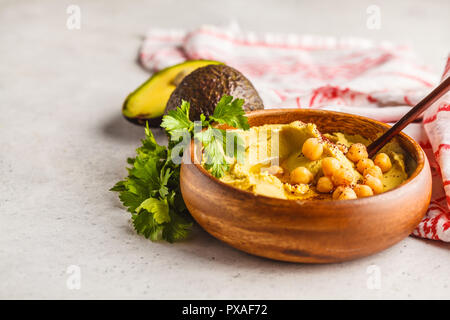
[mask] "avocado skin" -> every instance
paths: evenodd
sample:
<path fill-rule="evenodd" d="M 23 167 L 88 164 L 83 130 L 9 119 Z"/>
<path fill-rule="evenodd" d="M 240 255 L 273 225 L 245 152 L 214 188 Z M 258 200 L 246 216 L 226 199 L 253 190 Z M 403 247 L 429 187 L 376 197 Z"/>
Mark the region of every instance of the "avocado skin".
<path fill-rule="evenodd" d="M 184 78 L 172 93 L 166 106 L 165 113 L 180 106 L 183 100 L 190 102 L 190 117 L 191 121 L 199 120 L 202 113 L 206 116 L 212 115 L 216 105 L 223 95 L 228 95 L 246 100 L 243 106 L 245 111 L 264 109 L 263 101 L 252 84 L 242 73 L 235 69 L 226 65 L 209 65 L 197 69 Z"/>
<path fill-rule="evenodd" d="M 143 126 L 145 126 L 147 122 L 149 126 L 155 128 L 159 128 L 162 122 L 162 116 L 155 118 L 134 118 L 128 117 L 124 115 L 124 118 L 131 123 L 136 125 Z"/>

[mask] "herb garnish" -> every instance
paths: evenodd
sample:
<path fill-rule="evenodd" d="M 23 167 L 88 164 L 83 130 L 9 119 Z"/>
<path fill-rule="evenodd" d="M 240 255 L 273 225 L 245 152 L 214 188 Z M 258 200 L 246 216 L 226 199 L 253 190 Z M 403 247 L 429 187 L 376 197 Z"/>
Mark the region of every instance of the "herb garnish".
<path fill-rule="evenodd" d="M 208 119 L 202 113 L 199 120 L 194 122 L 189 119 L 190 104 L 185 101 L 175 110 L 171 110 L 163 118 L 161 126 L 169 136 L 168 147 L 158 145 L 147 124 L 145 131 L 145 137 L 142 141 L 142 146 L 137 149 L 135 158 L 129 158 L 128 162 L 131 166 L 128 170 L 129 175 L 109 190 L 119 192 L 119 199 L 132 215 L 133 225 L 137 232 L 154 241 L 162 239 L 171 242 L 186 239 L 192 225 L 190 216 L 182 198 L 179 184 L 181 156 L 188 147 L 192 138 L 203 146 L 204 167 L 216 177 L 220 178 L 230 167 L 226 157 L 235 158 L 241 160 L 244 143 L 242 139 L 238 134 L 213 127 L 214 122 L 245 130 L 250 129 L 243 108 L 244 100 L 224 95 L 216 106 L 213 115 Z"/>

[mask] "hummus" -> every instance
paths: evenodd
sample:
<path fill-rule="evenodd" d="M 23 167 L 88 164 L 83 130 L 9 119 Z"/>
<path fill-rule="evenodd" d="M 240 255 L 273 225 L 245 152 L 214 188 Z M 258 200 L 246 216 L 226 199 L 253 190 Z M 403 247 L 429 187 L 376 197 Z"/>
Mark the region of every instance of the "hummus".
<path fill-rule="evenodd" d="M 315 186 L 319 178 L 324 176 L 322 169 L 322 160 L 327 157 L 332 157 L 338 160 L 341 167 L 351 171 L 353 179 L 351 185 L 363 183 L 363 176 L 356 168 L 355 164 L 346 157 L 345 153 L 352 144 L 357 143 L 368 145 L 370 141 L 358 135 L 352 136 L 339 132 L 322 135 L 314 124 L 296 121 L 289 124 L 276 124 L 253 127 L 247 131 L 235 130 L 241 135 L 245 142 L 245 158 L 241 161 L 232 163 L 229 170 L 220 180 L 234 187 L 253 192 L 260 195 L 284 199 L 296 199 L 300 200 L 313 199 L 331 199 L 331 193 L 320 193 Z M 406 153 L 397 142 L 393 141 L 386 145 L 381 151 L 388 155 L 392 163 L 391 169 L 383 174 L 381 181 L 383 185 L 383 192 L 387 191 L 396 187 L 406 180 L 408 176 L 405 166 Z M 319 159 L 312 161 L 305 156 L 302 151 L 302 147 L 307 138 L 318 138 L 323 148 L 323 153 Z M 289 177 L 290 173 L 297 167 L 307 168 L 312 174 L 312 181 L 307 184 L 291 184 Z M 270 169 L 275 167 L 278 169 L 277 173 Z"/>

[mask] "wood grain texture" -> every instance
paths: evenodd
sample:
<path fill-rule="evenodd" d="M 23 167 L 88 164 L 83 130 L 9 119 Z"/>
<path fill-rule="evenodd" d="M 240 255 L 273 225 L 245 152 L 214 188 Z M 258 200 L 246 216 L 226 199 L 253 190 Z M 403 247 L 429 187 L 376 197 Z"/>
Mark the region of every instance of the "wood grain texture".
<path fill-rule="evenodd" d="M 284 200 L 258 195 L 226 185 L 212 176 L 198 164 L 182 164 L 180 181 L 182 194 L 188 209 L 196 221 L 210 234 L 236 248 L 252 254 L 277 260 L 308 263 L 328 263 L 348 260 L 369 255 L 391 246 L 410 234 L 426 212 L 431 196 L 431 174 L 426 157 L 418 144 L 405 134 L 400 134 L 397 139 L 405 150 L 415 159 L 417 166 L 407 181 L 399 187 L 385 193 L 362 199 L 343 201 L 324 200 L 318 201 L 310 200 L 304 201 Z M 276 109 L 256 111 L 248 113 L 250 126 L 257 126 L 265 124 L 288 123 L 297 120 L 315 123 L 323 133 L 340 131 L 349 134 L 360 134 L 371 139 L 388 129 L 388 125 L 363 117 L 335 112 L 318 110 Z"/>

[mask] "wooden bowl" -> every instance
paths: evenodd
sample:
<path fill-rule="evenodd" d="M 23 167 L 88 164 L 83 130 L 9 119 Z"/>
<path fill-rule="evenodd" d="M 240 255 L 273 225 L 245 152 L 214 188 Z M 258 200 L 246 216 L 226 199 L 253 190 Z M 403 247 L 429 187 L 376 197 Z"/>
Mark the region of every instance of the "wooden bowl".
<path fill-rule="evenodd" d="M 387 248 L 409 235 L 422 219 L 429 205 L 431 194 L 431 173 L 427 159 L 421 147 L 411 138 L 401 132 L 397 139 L 402 146 L 418 164 L 407 181 L 397 188 L 375 196 L 353 200 L 342 201 L 326 200 L 311 200 L 301 201 L 280 199 L 259 195 L 230 186 L 216 179 L 199 164 L 182 164 L 180 181 L 182 194 L 188 209 L 196 221 L 210 234 L 236 248 L 255 255 L 283 261 L 310 263 L 322 263 L 339 262 L 369 255 Z M 339 131 L 349 134 L 360 134 L 367 138 L 372 139 L 389 128 L 386 124 L 363 117 L 331 111 L 292 109 L 270 109 L 247 113 L 250 126 L 287 123 L 297 120 L 315 123 L 321 132 L 326 133 Z"/>

